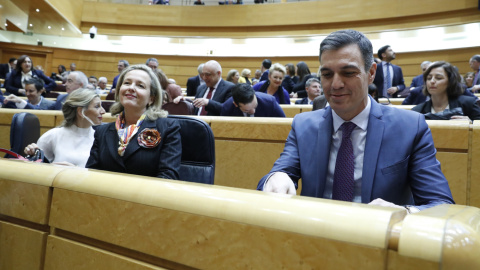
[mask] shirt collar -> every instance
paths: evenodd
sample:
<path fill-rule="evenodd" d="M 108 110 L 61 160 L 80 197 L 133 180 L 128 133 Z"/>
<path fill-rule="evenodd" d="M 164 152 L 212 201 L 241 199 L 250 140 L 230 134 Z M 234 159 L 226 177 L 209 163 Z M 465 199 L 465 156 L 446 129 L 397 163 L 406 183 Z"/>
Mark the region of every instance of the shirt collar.
<path fill-rule="evenodd" d="M 368 124 L 368 120 L 371 108 L 371 102 L 370 97 L 368 97 L 368 101 L 366 107 L 356 116 L 350 121 L 357 125 L 357 127 L 361 128 L 362 130 L 366 131 Z M 332 108 L 333 125 L 334 129 L 334 133 L 336 133 L 342 124 L 347 121 L 343 120 Z"/>

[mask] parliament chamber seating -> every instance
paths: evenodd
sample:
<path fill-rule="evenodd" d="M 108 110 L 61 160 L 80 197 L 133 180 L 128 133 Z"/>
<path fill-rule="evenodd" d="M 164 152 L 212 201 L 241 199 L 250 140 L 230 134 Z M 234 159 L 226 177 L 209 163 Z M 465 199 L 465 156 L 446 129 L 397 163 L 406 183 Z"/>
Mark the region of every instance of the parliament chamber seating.
<path fill-rule="evenodd" d="M 204 121 L 210 126 L 213 132 L 215 143 L 215 185 L 247 189 L 255 189 L 259 179 L 268 173 L 283 150 L 284 144 L 291 127 L 292 118 L 254 118 L 230 117 L 190 116 Z M 437 153 L 437 158 L 441 163 L 442 171 L 448 180 L 455 201 L 459 204 L 480 207 L 480 176 L 475 165 L 480 163 L 480 123 L 469 124 L 468 121 L 432 121 L 427 121 L 431 130 Z M 42 134 L 47 130 L 61 124 L 63 117 L 60 111 L 16 110 L 6 109 L 0 109 L 0 137 L 0 147 L 9 149 L 9 138 L 5 136 L 10 132 L 10 124 L 13 114 L 20 111 L 27 111 L 35 114 L 39 117 Z M 104 117 L 104 122 L 111 122 L 116 120 L 107 113 Z M 300 184 L 297 193 L 302 189 Z"/>
<path fill-rule="evenodd" d="M 442 205 L 410 215 L 400 209 L 304 197 L 262 193 L 258 191 L 206 185 L 85 169 L 4 159 L 0 159 L 0 262 L 0 269 L 117 269 L 330 269 L 480 269 L 480 229 L 479 208 L 460 205 Z"/>
<path fill-rule="evenodd" d="M 13 115 L 11 123 L 10 134 L 10 150 L 17 154 L 24 155 L 24 150 L 26 146 L 32 143 L 36 143 L 40 135 L 40 125 L 38 117 L 34 114 L 26 112 L 21 112 Z M 8 153 L 5 157 L 12 158 Z"/>

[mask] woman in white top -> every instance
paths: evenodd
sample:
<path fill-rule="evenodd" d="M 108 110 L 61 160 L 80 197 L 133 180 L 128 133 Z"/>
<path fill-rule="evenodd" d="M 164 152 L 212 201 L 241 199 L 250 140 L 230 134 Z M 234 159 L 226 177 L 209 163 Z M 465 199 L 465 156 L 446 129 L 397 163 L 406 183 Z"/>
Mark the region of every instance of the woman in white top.
<path fill-rule="evenodd" d="M 32 156 L 37 148 L 43 150 L 46 158 L 51 162 L 58 164 L 85 167 L 90 154 L 90 150 L 94 140 L 94 131 L 91 125 L 100 125 L 102 121 L 102 116 L 105 112 L 102 106 L 100 97 L 93 91 L 89 89 L 79 89 L 69 94 L 62 108 L 65 121 L 58 127 L 50 130 L 40 137 L 37 144 L 33 143 L 29 145 L 25 148 L 25 153 Z"/>

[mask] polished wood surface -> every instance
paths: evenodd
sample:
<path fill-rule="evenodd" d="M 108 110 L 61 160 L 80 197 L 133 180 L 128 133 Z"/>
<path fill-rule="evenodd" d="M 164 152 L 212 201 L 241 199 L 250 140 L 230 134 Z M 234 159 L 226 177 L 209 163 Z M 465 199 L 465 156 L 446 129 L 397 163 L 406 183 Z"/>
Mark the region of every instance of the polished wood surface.
<path fill-rule="evenodd" d="M 34 225 L 18 219 L 7 220 L 11 215 L 0 205 L 0 266 L 10 269 L 68 269 L 276 269 L 282 268 L 295 269 L 391 269 L 478 269 L 480 265 L 478 250 L 480 243 L 480 209 L 461 205 L 442 205 L 409 215 L 402 209 L 305 197 L 264 193 L 257 191 L 199 184 L 68 167 L 57 170 L 58 166 L 0 159 L 0 167 L 11 168 L 13 163 L 19 166 L 20 171 L 0 170 L 0 178 L 13 184 L 25 182 L 13 179 L 20 175 L 20 179 L 29 177 L 33 182 L 42 178 L 40 174 L 30 174 L 40 168 L 54 175 L 49 204 L 44 207 L 49 213 L 48 229 L 33 229 Z M 8 246 L 16 251 L 14 256 L 6 256 Z M 19 190 L 10 190 L 12 199 Z"/>

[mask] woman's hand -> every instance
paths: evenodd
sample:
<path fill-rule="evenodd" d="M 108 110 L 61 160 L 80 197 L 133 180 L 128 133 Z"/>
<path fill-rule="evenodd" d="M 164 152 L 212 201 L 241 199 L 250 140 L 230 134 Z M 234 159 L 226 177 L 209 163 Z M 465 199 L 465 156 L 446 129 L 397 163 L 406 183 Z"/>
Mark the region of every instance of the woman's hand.
<path fill-rule="evenodd" d="M 4 101 L 4 105 L 5 104 L 11 101 L 12 102 L 18 103 L 22 102 L 22 99 L 13 94 L 8 95 L 10 96 L 5 97 Z"/>
<path fill-rule="evenodd" d="M 29 155 L 31 156 L 35 154 L 36 149 L 41 149 L 34 143 L 31 144 L 25 147 L 25 151 L 24 149 L 25 154 Z"/>

